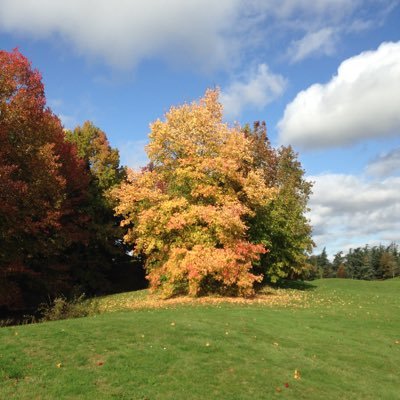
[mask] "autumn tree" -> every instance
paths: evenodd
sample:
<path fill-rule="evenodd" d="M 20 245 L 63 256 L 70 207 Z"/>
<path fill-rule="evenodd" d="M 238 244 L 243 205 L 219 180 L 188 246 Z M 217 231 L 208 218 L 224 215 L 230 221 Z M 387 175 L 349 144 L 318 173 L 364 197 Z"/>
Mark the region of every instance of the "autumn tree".
<path fill-rule="evenodd" d="M 0 282 L 0 304 L 15 305 L 29 302 L 28 295 L 33 285 L 42 286 L 44 294 L 61 287 L 66 266 L 54 259 L 72 242 L 85 240 L 85 234 L 82 228 L 86 219 L 76 212 L 77 206 L 85 197 L 88 178 L 83 167 L 83 163 L 77 158 L 74 146 L 65 142 L 62 126 L 59 120 L 46 105 L 44 89 L 39 72 L 32 69 L 28 60 L 19 51 L 15 50 L 11 52 L 0 51 Z"/>
<path fill-rule="evenodd" d="M 282 147 L 277 150 L 272 147 L 268 138 L 265 123 L 256 122 L 252 130 L 248 125 L 244 130 L 245 134 L 250 141 L 253 158 L 253 167 L 262 168 L 266 186 L 277 188 L 277 195 L 272 201 L 254 209 L 254 214 L 249 218 L 250 234 L 251 240 L 256 243 L 263 243 L 270 251 L 262 256 L 259 268 L 270 281 L 275 282 L 283 278 L 293 278 L 302 276 L 311 267 L 308 261 L 308 256 L 314 246 L 311 236 L 311 226 L 306 215 L 308 210 L 307 205 L 311 192 L 312 184 L 304 178 L 304 172 L 296 154 L 290 146 Z"/>
<path fill-rule="evenodd" d="M 382 255 L 380 259 L 380 268 L 382 272 L 383 270 L 383 277 L 386 278 L 394 278 L 396 275 L 396 269 L 398 269 L 398 266 L 395 261 L 395 257 L 393 256 L 392 252 L 388 251 L 385 251 Z"/>
<path fill-rule="evenodd" d="M 148 278 L 153 289 L 161 288 L 166 297 L 180 292 L 196 295 L 209 291 L 231 292 L 246 295 L 253 294 L 253 284 L 262 278 L 252 273 L 252 266 L 266 250 L 263 244 L 249 242 L 247 222 L 257 207 L 264 207 L 276 195 L 276 190 L 267 185 L 264 170 L 260 167 L 249 168 L 254 162 L 250 140 L 245 137 L 240 127 L 230 127 L 222 122 L 222 107 L 218 100 L 218 91 L 209 90 L 200 102 L 171 108 L 164 121 L 158 120 L 152 124 L 147 149 L 150 164 L 141 171 L 128 171 L 128 183 L 124 183 L 113 193 L 118 202 L 116 212 L 123 217 L 122 224 L 128 229 L 124 240 L 133 246 L 136 253 L 145 255 Z"/>
<path fill-rule="evenodd" d="M 346 268 L 344 264 L 343 263 L 339 265 L 336 273 L 336 277 L 339 278 L 345 278 L 347 277 Z"/>

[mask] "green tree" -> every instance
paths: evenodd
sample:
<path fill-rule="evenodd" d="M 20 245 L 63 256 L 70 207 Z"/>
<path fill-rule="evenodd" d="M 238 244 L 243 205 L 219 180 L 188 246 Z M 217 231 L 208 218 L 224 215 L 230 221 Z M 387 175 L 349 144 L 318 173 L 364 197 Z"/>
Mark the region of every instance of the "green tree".
<path fill-rule="evenodd" d="M 125 178 L 126 174 L 125 169 L 120 166 L 118 150 L 111 147 L 105 133 L 91 122 L 87 121 L 81 126 L 77 126 L 73 131 L 66 131 L 66 140 L 76 145 L 78 154 L 85 163 L 87 172 L 90 177 L 89 188 L 89 200 L 81 212 L 87 216 L 88 220 L 86 228 L 89 234 L 88 241 L 75 244 L 69 255 L 69 260 L 74 269 L 76 280 L 80 285 L 82 290 L 90 293 L 95 292 L 103 292 L 108 290 L 113 276 L 122 265 L 129 264 L 132 258 L 127 255 L 127 249 L 121 240 L 123 232 L 119 225 L 120 220 L 114 216 L 114 203 L 109 195 L 111 189 L 121 183 Z"/>
<path fill-rule="evenodd" d="M 66 131 L 66 140 L 77 145 L 78 156 L 84 160 L 92 178 L 92 185 L 102 196 L 103 200 L 106 200 L 106 194 L 108 190 L 117 185 L 125 178 L 125 170 L 120 164 L 119 153 L 117 149 L 111 147 L 107 138 L 106 133 L 97 127 L 90 121 L 86 121 L 82 126 L 78 126 L 72 131 Z"/>
<path fill-rule="evenodd" d="M 346 268 L 352 280 L 353 279 L 363 279 L 365 264 L 365 251 L 359 247 L 354 249 L 350 249 L 346 257 Z"/>
<path fill-rule="evenodd" d="M 331 265 L 332 271 L 332 277 L 338 277 L 338 272 L 340 267 L 342 266 L 344 267 L 345 258 L 343 255 L 343 251 L 340 251 L 335 254 Z M 343 268 L 341 268 L 341 275 L 343 275 Z"/>
<path fill-rule="evenodd" d="M 363 258 L 361 259 L 363 260 L 359 273 L 359 278 L 357 279 L 369 280 L 373 280 L 375 277 L 372 261 L 371 253 L 370 249 L 368 245 L 366 245 L 362 250 L 363 254 Z"/>
<path fill-rule="evenodd" d="M 384 279 L 384 272 L 381 268 L 381 264 L 380 261 L 382 256 L 385 251 L 385 247 L 381 245 L 377 246 L 375 246 L 370 249 L 371 264 L 374 271 L 374 275 L 375 279 Z"/>
<path fill-rule="evenodd" d="M 317 262 L 318 268 L 320 275 L 321 278 L 328 278 L 332 277 L 332 266 L 329 260 L 326 250 L 325 246 L 322 251 L 317 257 Z"/>
<path fill-rule="evenodd" d="M 307 205 L 311 191 L 312 184 L 305 179 L 303 170 L 296 154 L 290 146 L 282 147 L 278 150 L 272 148 L 267 136 L 265 123 L 255 122 L 253 129 L 245 127 L 244 131 L 247 137 L 251 140 L 253 156 L 253 167 L 261 168 L 264 172 L 265 184 L 278 190 L 277 195 L 271 202 L 255 209 L 255 214 L 249 218 L 249 233 L 252 241 L 256 243 L 262 243 L 269 251 L 262 256 L 258 269 L 265 274 L 266 278 L 273 282 L 283 278 L 294 278 L 307 274 L 311 267 L 308 261 L 308 256 L 314 245 L 311 236 L 311 227 L 306 216 L 308 209 Z"/>

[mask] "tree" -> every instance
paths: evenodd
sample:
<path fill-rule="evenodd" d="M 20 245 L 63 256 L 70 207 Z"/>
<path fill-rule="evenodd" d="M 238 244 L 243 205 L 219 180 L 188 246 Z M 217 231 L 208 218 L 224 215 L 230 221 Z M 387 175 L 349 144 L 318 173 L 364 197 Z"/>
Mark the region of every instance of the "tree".
<path fill-rule="evenodd" d="M 341 263 L 338 267 L 336 274 L 336 277 L 339 278 L 346 278 L 347 276 L 347 274 L 345 264 Z"/>
<path fill-rule="evenodd" d="M 389 251 L 385 251 L 382 255 L 380 259 L 380 268 L 383 273 L 383 277 L 386 278 L 394 278 L 396 275 L 397 264 L 396 263 L 395 258 L 391 252 Z"/>
<path fill-rule="evenodd" d="M 343 255 L 343 251 L 340 251 L 335 254 L 331 265 L 332 273 L 332 277 L 338 277 L 342 278 L 345 277 L 345 268 L 344 264 L 345 262 L 345 258 Z"/>
<path fill-rule="evenodd" d="M 97 189 L 103 196 L 103 200 L 109 200 L 105 195 L 107 191 L 122 181 L 125 176 L 125 170 L 120 165 L 119 153 L 117 149 L 111 147 L 107 138 L 106 133 L 87 120 L 82 126 L 78 126 L 72 131 L 66 131 L 66 140 L 76 145 L 78 156 L 85 161 L 87 169 L 90 173 Z"/>
<path fill-rule="evenodd" d="M 332 264 L 327 269 L 325 260 L 327 260 L 326 254 L 317 255 L 313 255 L 309 258 L 309 262 L 313 265 L 315 270 L 320 269 L 321 273 L 323 269 L 331 272 L 323 274 L 326 277 L 332 277 L 358 279 L 367 280 L 392 278 L 400 274 L 400 267 L 398 246 L 396 243 L 392 243 L 386 247 L 382 245 L 376 246 L 372 246 L 366 245 L 362 248 L 351 249 L 344 255 L 343 251 L 338 252 L 334 257 Z M 307 276 L 310 279 L 315 279 L 315 273 Z"/>
<path fill-rule="evenodd" d="M 146 268 L 152 289 L 160 288 L 168 296 L 181 292 L 196 295 L 206 291 L 229 291 L 250 296 L 253 292 L 253 283 L 262 279 L 251 272 L 252 266 L 266 250 L 262 244 L 251 243 L 248 238 L 246 221 L 257 207 L 263 207 L 275 196 L 276 190 L 267 186 L 263 168 L 249 168 L 254 162 L 251 145 L 239 127 L 230 128 L 222 122 L 222 107 L 218 101 L 218 91 L 208 90 L 201 102 L 170 109 L 164 121 L 158 120 L 151 125 L 150 141 L 147 151 L 150 162 L 148 167 L 138 172 L 128 171 L 128 181 L 113 192 L 118 202 L 117 213 L 123 217 L 122 225 L 128 228 L 124 241 L 133 245 L 135 253 L 146 255 Z"/>
<path fill-rule="evenodd" d="M 346 257 L 346 268 L 352 280 L 353 279 L 362 279 L 364 267 L 365 258 L 364 256 L 364 252 L 362 248 L 359 247 L 355 249 L 350 249 Z"/>
<path fill-rule="evenodd" d="M 66 131 L 66 140 L 76 145 L 78 155 L 84 162 L 89 179 L 89 198 L 82 211 L 89 218 L 86 228 L 88 235 L 88 241 L 84 243 L 76 243 L 74 247 L 70 249 L 69 261 L 73 269 L 76 279 L 86 293 L 101 292 L 107 291 L 117 271 L 122 265 L 129 264 L 132 258 L 127 255 L 127 249 L 121 240 L 123 232 L 119 225 L 119 219 L 114 216 L 114 203 L 109 195 L 112 188 L 120 184 L 126 176 L 125 169 L 120 167 L 120 163 L 118 150 L 111 147 L 105 133 L 88 120 L 82 126 L 78 126 L 72 131 Z"/>
<path fill-rule="evenodd" d="M 28 60 L 19 51 L 15 50 L 11 52 L 0 51 L 0 267 L 2 279 L 0 292 L 13 293 L 12 298 L 3 299 L 3 304 L 19 304 L 26 303 L 29 290 L 21 289 L 32 279 L 50 291 L 62 285 L 65 266 L 61 267 L 59 262 L 53 262 L 54 256 L 60 254 L 65 247 L 78 240 L 84 240 L 85 235 L 81 228 L 85 221 L 83 216 L 76 212 L 76 205 L 85 198 L 88 179 L 82 164 L 77 157 L 75 147 L 65 142 L 62 126 L 59 120 L 46 105 L 44 89 L 39 72 L 32 69 Z"/>
<path fill-rule="evenodd" d="M 253 242 L 264 244 L 269 250 L 261 259 L 260 269 L 270 281 L 275 282 L 280 279 L 287 277 L 291 278 L 301 276 L 313 267 L 308 263 L 308 256 L 314 246 L 311 236 L 311 227 L 306 216 L 308 199 L 311 193 L 312 184 L 304 179 L 304 172 L 296 154 L 290 146 L 282 147 L 278 150 L 273 149 L 267 136 L 265 123 L 256 122 L 252 130 L 247 126 L 244 130 L 246 136 L 250 139 L 253 158 L 252 168 L 262 168 L 266 186 L 278 188 L 277 195 L 272 201 L 254 209 L 254 213 L 249 220 L 250 229 L 249 234 Z"/>
<path fill-rule="evenodd" d="M 375 279 L 375 275 L 372 263 L 371 251 L 368 245 L 366 245 L 362 250 L 363 255 L 362 258 L 362 264 L 359 271 L 359 275 L 358 279 L 369 280 Z"/>
<path fill-rule="evenodd" d="M 327 255 L 326 248 L 324 247 L 321 253 L 317 256 L 317 260 L 318 268 L 320 272 L 320 277 L 322 278 L 326 278 L 331 277 L 332 274 L 331 265 Z"/>

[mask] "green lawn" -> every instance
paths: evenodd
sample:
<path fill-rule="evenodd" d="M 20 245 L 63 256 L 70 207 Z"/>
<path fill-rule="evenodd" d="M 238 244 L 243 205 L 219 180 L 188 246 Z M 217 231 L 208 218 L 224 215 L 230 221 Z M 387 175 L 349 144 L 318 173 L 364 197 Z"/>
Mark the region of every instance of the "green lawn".
<path fill-rule="evenodd" d="M 94 317 L 4 328 L 0 328 L 0 399 L 7 399 L 193 399 L 364 399 L 400 399 L 400 280 L 369 282 L 331 279 L 312 282 L 315 288 L 293 296 L 294 302 L 263 304 L 242 304 L 230 303 L 173 305 L 160 308 L 146 308 L 104 313 Z M 109 297 L 116 305 L 118 297 L 127 303 L 129 298 L 146 299 L 146 292 Z M 295 369 L 301 374 L 301 379 L 294 379 Z"/>

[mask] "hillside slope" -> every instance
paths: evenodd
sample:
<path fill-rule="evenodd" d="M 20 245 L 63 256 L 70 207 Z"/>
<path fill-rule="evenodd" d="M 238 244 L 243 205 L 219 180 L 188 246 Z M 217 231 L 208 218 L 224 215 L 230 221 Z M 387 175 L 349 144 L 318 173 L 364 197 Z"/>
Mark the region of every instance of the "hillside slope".
<path fill-rule="evenodd" d="M 307 291 L 291 291 L 295 299 L 290 303 L 200 303 L 174 304 L 157 308 L 144 308 L 106 313 L 93 317 L 0 329 L 0 398 L 27 399 L 111 399 L 268 399 L 278 397 L 289 399 L 398 399 L 398 366 L 400 362 L 400 279 L 382 282 L 368 282 L 331 279 L 312 282 Z M 146 292 L 125 295 L 119 297 L 147 298 Z"/>

